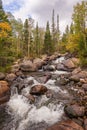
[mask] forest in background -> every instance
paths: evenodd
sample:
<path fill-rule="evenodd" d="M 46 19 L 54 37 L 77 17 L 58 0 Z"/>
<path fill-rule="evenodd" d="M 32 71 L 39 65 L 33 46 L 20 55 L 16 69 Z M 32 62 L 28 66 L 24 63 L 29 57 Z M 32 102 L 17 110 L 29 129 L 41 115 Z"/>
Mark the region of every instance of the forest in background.
<path fill-rule="evenodd" d="M 37 21 L 36 26 L 35 28 L 35 20 L 30 17 L 31 18 L 26 19 L 24 23 L 23 23 L 21 19 L 16 20 L 14 16 L 9 12 L 6 12 L 4 11 L 2 1 L 0 0 L 0 71 L 5 71 L 9 70 L 10 66 L 16 59 L 21 58 L 27 57 L 30 58 L 39 57 L 43 54 L 51 55 L 52 54 L 55 52 L 63 53 L 68 52 L 80 58 L 80 62 L 81 66 L 87 66 L 87 2 L 85 1 L 80 2 L 82 3 L 78 3 L 73 7 L 72 22 L 70 26 L 67 25 L 65 29 L 65 31 L 62 35 L 59 27 L 60 26 L 59 13 L 56 17 L 55 15 L 55 11 L 53 8 L 52 17 L 52 23 L 49 23 L 49 21 L 47 21 L 47 24 L 45 28 L 40 28 Z M 56 24 L 55 21 L 55 16 L 56 18 Z"/>

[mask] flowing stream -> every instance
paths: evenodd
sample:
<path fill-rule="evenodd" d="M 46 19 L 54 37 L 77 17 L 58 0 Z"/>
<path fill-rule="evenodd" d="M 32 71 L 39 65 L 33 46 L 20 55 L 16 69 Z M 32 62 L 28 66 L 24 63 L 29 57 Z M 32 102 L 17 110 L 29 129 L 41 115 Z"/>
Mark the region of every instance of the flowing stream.
<path fill-rule="evenodd" d="M 46 130 L 47 127 L 59 121 L 63 118 L 64 110 L 63 112 L 64 105 L 69 98 L 69 94 L 67 90 L 65 89 L 61 89 L 61 87 L 55 85 L 55 79 L 51 79 L 46 83 L 42 85 L 44 85 L 48 88 L 53 92 L 53 97 L 47 98 L 46 95 L 38 96 L 35 97 L 35 103 L 31 104 L 29 100 L 24 96 L 22 96 L 28 94 L 30 90 L 33 85 L 41 84 L 38 80 L 36 80 L 34 76 L 27 76 L 26 81 L 27 82 L 31 80 L 33 80 L 34 83 L 35 84 L 26 86 L 22 91 L 21 94 L 18 94 L 17 88 L 11 90 L 11 97 L 8 103 L 3 106 L 3 104 L 0 108 L 0 130 Z M 51 72 L 51 74 L 55 74 L 56 75 L 60 73 L 65 73 L 67 72 L 59 71 L 54 71 L 56 72 Z M 60 58 L 56 60 L 55 59 L 54 63 L 62 62 L 60 61 L 64 60 L 64 58 Z M 40 69 L 39 73 L 42 73 L 43 69 L 42 72 Z M 12 88 L 14 88 L 13 86 Z"/>

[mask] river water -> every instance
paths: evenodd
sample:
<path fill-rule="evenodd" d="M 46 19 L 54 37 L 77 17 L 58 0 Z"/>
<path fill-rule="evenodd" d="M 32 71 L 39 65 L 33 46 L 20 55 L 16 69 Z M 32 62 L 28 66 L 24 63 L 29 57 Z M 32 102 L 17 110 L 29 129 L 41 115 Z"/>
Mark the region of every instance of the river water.
<path fill-rule="evenodd" d="M 42 85 L 44 85 L 51 90 L 52 90 L 54 96 L 50 98 L 47 98 L 46 95 L 38 96 L 35 97 L 35 103 L 33 104 L 31 104 L 29 100 L 25 97 L 22 95 L 26 94 L 25 95 L 29 93 L 30 89 L 33 86 L 31 85 L 28 86 L 22 90 L 21 94 L 18 94 L 17 90 L 16 88 L 14 93 L 12 88 L 11 97 L 8 103 L 0 107 L 0 130 L 46 130 L 47 127 L 59 121 L 63 118 L 64 112 L 63 107 L 64 109 L 64 104 L 65 104 L 69 97 L 69 94 L 67 90 L 65 89 L 61 89 L 61 87 L 55 85 L 55 79 L 51 79 L 45 84 Z M 34 84 L 33 85 L 41 84 L 38 80 L 36 80 L 34 76 L 27 76 L 26 81 L 33 80 Z M 51 72 L 51 74 L 55 74 L 56 75 L 60 73 L 65 73 L 67 72 L 58 71 L 54 71 L 56 72 Z M 64 60 L 64 58 L 60 58 L 56 60 L 55 59 L 54 63 L 62 62 L 60 61 Z M 42 70 L 40 70 L 39 73 L 42 73 Z M 63 95 L 63 99 L 62 97 Z"/>

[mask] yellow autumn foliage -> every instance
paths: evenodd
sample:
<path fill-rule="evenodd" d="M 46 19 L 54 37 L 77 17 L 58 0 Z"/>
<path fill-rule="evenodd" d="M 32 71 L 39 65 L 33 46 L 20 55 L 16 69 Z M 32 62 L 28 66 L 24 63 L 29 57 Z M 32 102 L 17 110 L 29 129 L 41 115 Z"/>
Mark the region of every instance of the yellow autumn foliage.
<path fill-rule="evenodd" d="M 79 47 L 79 41 L 80 35 L 78 34 L 79 35 L 74 34 L 70 34 L 68 37 L 68 41 L 66 45 L 66 50 L 73 52 L 78 51 Z"/>
<path fill-rule="evenodd" d="M 9 23 L 5 22 L 0 22 L 0 38 L 6 38 L 9 34 L 10 31 L 11 33 L 11 25 L 10 27 Z"/>

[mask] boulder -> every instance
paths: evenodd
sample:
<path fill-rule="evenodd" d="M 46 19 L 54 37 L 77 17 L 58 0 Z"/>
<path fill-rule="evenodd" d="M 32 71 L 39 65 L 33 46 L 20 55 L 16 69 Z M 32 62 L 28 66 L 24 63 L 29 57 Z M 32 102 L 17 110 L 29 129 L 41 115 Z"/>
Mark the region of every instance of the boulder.
<path fill-rule="evenodd" d="M 12 66 L 11 72 L 14 73 L 18 71 L 19 71 L 19 64 L 16 64 Z"/>
<path fill-rule="evenodd" d="M 87 90 L 87 84 L 83 84 L 82 87 L 86 92 Z"/>
<path fill-rule="evenodd" d="M 71 120 L 67 120 L 65 121 L 64 121 L 57 123 L 52 126 L 46 129 L 49 130 L 84 130 L 82 127 L 73 121 Z"/>
<path fill-rule="evenodd" d="M 30 95 L 22 95 L 24 96 L 31 102 L 29 103 L 34 103 L 35 101 L 35 97 L 33 95 L 29 94 Z"/>
<path fill-rule="evenodd" d="M 67 71 L 67 68 L 65 67 L 64 66 L 62 63 L 58 63 L 56 66 L 57 71 L 58 70 Z"/>
<path fill-rule="evenodd" d="M 80 72 L 81 72 L 81 68 L 79 67 L 77 68 L 72 71 L 72 75 L 74 75 Z"/>
<path fill-rule="evenodd" d="M 23 71 L 17 71 L 15 72 L 16 76 L 20 76 L 20 77 L 25 75 L 21 72 Z"/>
<path fill-rule="evenodd" d="M 35 95 L 41 95 L 45 94 L 45 91 L 46 93 L 48 89 L 43 85 L 36 85 L 32 87 L 30 91 L 30 94 Z"/>
<path fill-rule="evenodd" d="M 42 55 L 41 58 L 44 62 L 45 61 L 47 60 L 47 55 Z"/>
<path fill-rule="evenodd" d="M 52 71 L 56 70 L 56 69 L 55 65 L 45 65 L 47 66 L 43 66 L 43 70 L 46 71 L 47 70 L 48 71 Z"/>
<path fill-rule="evenodd" d="M 84 106 L 80 106 L 76 104 L 72 105 L 69 105 L 65 106 L 64 110 L 67 115 L 71 118 L 77 117 L 75 118 L 79 117 L 83 117 L 85 113 L 85 107 Z"/>
<path fill-rule="evenodd" d="M 58 57 L 55 55 L 51 55 L 49 59 L 51 61 L 56 59 Z"/>
<path fill-rule="evenodd" d="M 50 74 L 46 74 L 44 82 L 45 84 L 50 78 L 51 80 L 52 75 Z"/>
<path fill-rule="evenodd" d="M 4 80 L 5 78 L 5 74 L 1 72 L 0 73 L 0 80 Z"/>
<path fill-rule="evenodd" d="M 74 69 L 76 66 L 72 60 L 70 59 L 66 59 L 68 60 L 63 61 L 63 65 L 69 69 Z"/>
<path fill-rule="evenodd" d="M 81 61 L 77 58 L 73 57 L 72 59 L 71 57 L 72 62 L 77 66 L 80 62 Z"/>
<path fill-rule="evenodd" d="M 87 78 L 83 78 L 85 79 L 81 78 L 80 81 L 81 83 L 86 84 L 87 84 Z"/>
<path fill-rule="evenodd" d="M 24 62 L 20 64 L 20 69 L 25 72 L 33 72 L 37 70 L 37 66 L 36 68 L 35 64 L 33 64 L 30 60 L 26 61 L 28 60 L 24 61 Z"/>
<path fill-rule="evenodd" d="M 48 91 L 46 93 L 46 97 L 48 98 L 52 98 L 54 93 L 53 92 L 52 90 L 48 89 Z"/>
<path fill-rule="evenodd" d="M 16 79 L 16 75 L 13 73 L 9 73 L 11 74 L 7 74 L 6 79 L 6 81 L 11 82 L 15 80 Z"/>
<path fill-rule="evenodd" d="M 5 81 L 0 81 L 0 105 L 3 103 L 8 101 L 10 97 L 10 93 L 9 95 L 10 89 L 8 83 Z"/>
<path fill-rule="evenodd" d="M 43 59 L 37 58 L 35 59 L 34 59 L 33 63 L 37 68 L 38 69 L 42 68 L 42 67 L 45 63 L 45 61 L 41 60 Z"/>
<path fill-rule="evenodd" d="M 85 130 L 87 130 L 87 117 L 84 121 L 84 126 Z"/>
<path fill-rule="evenodd" d="M 82 79 L 87 78 L 87 72 L 86 71 L 82 71 L 78 73 L 71 76 L 70 79 L 71 80 L 76 81 L 80 81 L 80 79 Z"/>
<path fill-rule="evenodd" d="M 60 85 L 66 85 L 69 81 L 69 79 L 68 79 L 64 77 L 64 78 L 57 79 L 55 83 L 55 85 L 59 86 Z"/>

